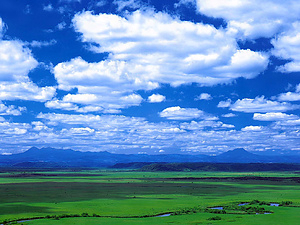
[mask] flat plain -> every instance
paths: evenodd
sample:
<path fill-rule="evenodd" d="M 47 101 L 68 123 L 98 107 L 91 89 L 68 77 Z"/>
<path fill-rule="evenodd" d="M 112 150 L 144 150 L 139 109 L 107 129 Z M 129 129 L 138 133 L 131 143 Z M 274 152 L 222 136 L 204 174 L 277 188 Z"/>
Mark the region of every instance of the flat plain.
<path fill-rule="evenodd" d="M 296 172 L 257 172 L 253 173 L 221 172 L 147 172 L 111 170 L 83 170 L 81 171 L 45 171 L 41 172 L 27 171 L 13 171 L 0 173 L 0 224 L 10 223 L 27 224 L 117 224 L 216 224 L 279 224 L 298 224 L 300 217 L 300 174 Z M 271 206 L 272 203 L 280 206 Z"/>

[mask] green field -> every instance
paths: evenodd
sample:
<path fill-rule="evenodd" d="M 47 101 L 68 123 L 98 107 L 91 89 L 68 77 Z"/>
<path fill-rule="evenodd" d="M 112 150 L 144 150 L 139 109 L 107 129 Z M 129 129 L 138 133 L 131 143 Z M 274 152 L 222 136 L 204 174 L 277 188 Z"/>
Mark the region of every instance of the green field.
<path fill-rule="evenodd" d="M 239 224 L 299 224 L 300 216 L 300 174 L 292 172 L 236 173 L 212 172 L 144 172 L 109 171 L 93 171 L 67 172 L 12 172 L 0 173 L 0 224 L 19 221 L 19 224 L 127 224 Z M 172 216 L 162 217 L 155 216 L 171 212 Z M 278 207 L 268 205 L 272 203 L 282 204 Z M 223 210 L 217 209 L 209 209 L 213 207 L 223 207 Z M 251 203 L 243 206 L 237 206 L 241 203 Z"/>

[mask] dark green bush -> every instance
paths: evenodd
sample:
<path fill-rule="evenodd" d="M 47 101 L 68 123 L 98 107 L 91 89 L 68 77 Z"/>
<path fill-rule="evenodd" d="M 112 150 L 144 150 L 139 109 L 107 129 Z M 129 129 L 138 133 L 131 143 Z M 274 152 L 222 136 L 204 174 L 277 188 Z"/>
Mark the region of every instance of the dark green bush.
<path fill-rule="evenodd" d="M 249 203 L 250 205 L 255 204 L 257 204 L 261 201 L 257 200 L 253 200 Z"/>
<path fill-rule="evenodd" d="M 292 201 L 282 201 L 280 205 L 283 206 L 287 206 L 292 204 Z"/>
<path fill-rule="evenodd" d="M 223 219 L 219 216 L 213 216 L 215 217 L 211 217 L 206 220 L 219 220 Z"/>
<path fill-rule="evenodd" d="M 81 216 L 84 217 L 88 217 L 89 216 L 88 213 L 82 213 Z"/>

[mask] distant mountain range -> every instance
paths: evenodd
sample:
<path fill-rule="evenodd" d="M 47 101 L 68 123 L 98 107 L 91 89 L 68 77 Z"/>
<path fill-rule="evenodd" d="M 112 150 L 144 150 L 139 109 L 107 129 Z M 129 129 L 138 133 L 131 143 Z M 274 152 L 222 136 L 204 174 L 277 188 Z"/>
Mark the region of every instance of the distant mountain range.
<path fill-rule="evenodd" d="M 300 154 L 272 155 L 260 155 L 251 153 L 241 148 L 235 149 L 216 156 L 177 154 L 162 154 L 158 155 L 136 154 L 115 154 L 107 152 L 82 152 L 69 149 L 41 148 L 41 149 L 33 147 L 23 153 L 8 155 L 0 155 L 0 166 L 3 167 L 28 168 L 65 168 L 69 167 L 84 168 L 94 167 L 99 168 L 106 168 L 110 167 L 119 168 L 132 168 L 139 167 L 153 163 L 180 163 L 184 162 L 188 163 L 199 162 L 222 163 L 300 163 Z"/>

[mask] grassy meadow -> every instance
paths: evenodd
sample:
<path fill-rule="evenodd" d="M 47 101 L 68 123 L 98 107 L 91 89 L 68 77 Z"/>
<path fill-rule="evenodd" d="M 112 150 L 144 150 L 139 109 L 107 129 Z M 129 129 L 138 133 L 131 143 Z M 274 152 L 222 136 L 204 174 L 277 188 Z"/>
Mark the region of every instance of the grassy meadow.
<path fill-rule="evenodd" d="M 93 170 L 87 171 L 71 172 L 67 171 L 41 172 L 6 172 L 0 173 L 0 224 L 20 222 L 17 224 L 91 224 L 172 224 L 273 224 L 298 224 L 300 219 L 300 174 L 292 172 L 259 172 L 252 173 L 206 172 L 165 172 L 109 171 Z M 171 212 L 172 216 L 160 217 L 155 216 Z M 270 206 L 269 203 L 277 203 L 281 206 Z M 243 206 L 237 206 L 241 203 L 250 203 Z M 210 209 L 214 207 L 224 207 L 221 209 Z"/>

